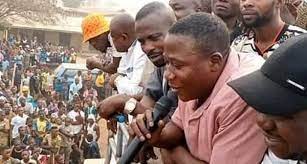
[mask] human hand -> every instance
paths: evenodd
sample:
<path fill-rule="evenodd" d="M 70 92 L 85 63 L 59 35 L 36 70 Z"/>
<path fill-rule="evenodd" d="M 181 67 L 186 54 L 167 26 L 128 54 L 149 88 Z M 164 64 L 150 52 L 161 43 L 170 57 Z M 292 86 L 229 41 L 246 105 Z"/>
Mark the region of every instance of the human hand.
<path fill-rule="evenodd" d="M 152 110 L 148 109 L 149 110 L 146 110 L 144 114 L 140 114 L 136 116 L 136 117 L 129 126 L 128 129 L 129 134 L 133 137 L 133 136 L 137 136 L 141 141 L 145 141 L 146 140 L 152 145 L 154 145 L 158 143 L 162 131 L 165 126 L 165 122 L 162 120 L 161 119 L 158 123 L 157 129 L 153 132 L 149 132 L 151 131 L 149 129 L 154 127 L 153 117 L 152 114 Z"/>

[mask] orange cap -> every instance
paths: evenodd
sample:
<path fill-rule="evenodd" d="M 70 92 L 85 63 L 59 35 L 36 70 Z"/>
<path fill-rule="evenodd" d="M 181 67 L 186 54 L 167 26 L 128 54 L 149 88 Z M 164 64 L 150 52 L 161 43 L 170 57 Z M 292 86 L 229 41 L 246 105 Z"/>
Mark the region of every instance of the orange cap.
<path fill-rule="evenodd" d="M 98 36 L 105 32 L 109 31 L 109 23 L 103 15 L 99 13 L 92 13 L 85 17 L 82 22 L 83 42 L 87 42 L 88 40 Z"/>

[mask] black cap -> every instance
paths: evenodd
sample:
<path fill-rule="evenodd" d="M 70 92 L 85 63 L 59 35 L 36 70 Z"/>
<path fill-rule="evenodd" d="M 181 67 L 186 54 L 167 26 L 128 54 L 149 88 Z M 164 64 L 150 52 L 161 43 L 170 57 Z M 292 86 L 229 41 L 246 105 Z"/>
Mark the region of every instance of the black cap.
<path fill-rule="evenodd" d="M 270 57 L 264 64 L 260 70 L 259 70 L 228 83 L 248 104 L 258 111 L 262 113 L 274 115 L 287 115 L 296 113 L 307 109 L 307 34 L 297 36 L 289 39 L 282 44 L 273 53 Z"/>

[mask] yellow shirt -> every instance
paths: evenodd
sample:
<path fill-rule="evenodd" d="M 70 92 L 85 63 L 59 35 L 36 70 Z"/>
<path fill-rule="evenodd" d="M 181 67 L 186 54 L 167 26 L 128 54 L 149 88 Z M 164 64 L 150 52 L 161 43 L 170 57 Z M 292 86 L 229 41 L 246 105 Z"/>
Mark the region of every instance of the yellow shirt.
<path fill-rule="evenodd" d="M 104 81 L 105 83 L 104 74 L 100 74 L 102 75 L 98 75 L 96 79 L 96 82 L 95 83 L 97 87 L 104 87 Z"/>

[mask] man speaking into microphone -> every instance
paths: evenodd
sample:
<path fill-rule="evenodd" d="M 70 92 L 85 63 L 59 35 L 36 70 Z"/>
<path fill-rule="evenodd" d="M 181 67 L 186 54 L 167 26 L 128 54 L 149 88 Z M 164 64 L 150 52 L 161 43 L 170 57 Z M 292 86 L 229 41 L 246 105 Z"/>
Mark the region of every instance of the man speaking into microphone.
<path fill-rule="evenodd" d="M 136 119 L 130 124 L 129 133 L 135 135 L 142 141 L 147 141 L 154 146 L 167 149 L 165 152 L 170 163 L 200 163 L 221 164 L 225 163 L 230 164 L 257 164 L 261 161 L 266 149 L 261 133 L 255 123 L 256 114 L 254 110 L 245 103 L 234 90 L 227 86 L 227 82 L 258 69 L 263 63 L 263 59 L 255 55 L 239 54 L 234 51 L 230 48 L 229 34 L 226 25 L 218 17 L 207 14 L 194 14 L 176 22 L 170 29 L 164 41 L 164 47 L 165 57 L 167 62 L 165 74 L 167 80 L 171 88 L 177 92 L 180 100 L 177 108 L 170 122 L 165 125 L 163 121 L 159 121 L 159 127 L 155 132 L 151 133 L 147 127 L 153 127 L 154 124 L 151 110 L 147 110 L 144 114 L 138 115 Z"/>

